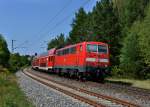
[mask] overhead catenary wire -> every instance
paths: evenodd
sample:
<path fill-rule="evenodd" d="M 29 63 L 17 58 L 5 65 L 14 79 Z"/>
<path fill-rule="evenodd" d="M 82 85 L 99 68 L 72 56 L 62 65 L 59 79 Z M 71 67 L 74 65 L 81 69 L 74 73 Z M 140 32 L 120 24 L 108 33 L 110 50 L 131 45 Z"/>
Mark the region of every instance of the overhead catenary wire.
<path fill-rule="evenodd" d="M 55 29 L 60 25 L 65 22 L 65 21 L 71 17 L 73 17 L 71 16 L 75 14 L 74 13 L 79 9 L 77 9 L 72 13 L 70 14 L 65 17 L 60 21 L 50 28 L 48 28 L 52 31 L 53 30 L 54 32 L 54 28 Z M 38 40 L 43 39 L 45 36 L 49 36 L 45 34 L 47 34 L 52 32 L 48 31 L 46 32 L 42 35 L 41 35 L 39 39 L 38 37 Z M 80 7 L 83 7 L 88 4 L 91 0 L 87 0 L 87 1 L 83 3 Z M 52 37 L 51 35 L 51 38 L 55 36 L 54 34 Z M 42 38 L 41 39 L 41 37 L 42 37 Z"/>
<path fill-rule="evenodd" d="M 48 22 L 47 24 L 46 22 L 46 25 L 42 27 L 40 31 L 37 33 L 40 34 L 50 23 L 54 22 L 54 21 L 56 18 L 57 17 L 64 11 L 67 7 L 68 6 L 72 3 L 73 0 L 68 0 L 68 2 L 60 9 L 61 10 L 57 12 L 54 16 L 54 17 L 51 18 Z M 75 13 L 73 13 L 69 15 L 64 18 L 59 22 L 54 25 L 50 30 L 54 30 L 63 23 L 69 18 L 73 16 L 70 16 Z M 45 34 L 47 34 L 53 31 L 49 31 L 45 33 L 43 34 L 45 35 L 39 35 L 39 37 L 36 37 L 37 41 L 41 39 L 42 36 L 42 40 L 45 36 L 50 36 Z M 87 3 L 91 1 L 92 0 L 87 0 L 87 1 L 83 3 L 80 7 L 82 7 L 86 5 Z M 18 45 L 20 46 L 25 44 L 26 42 L 26 41 L 20 44 Z M 35 43 L 36 42 L 31 42 L 30 46 L 31 45 L 34 45 Z M 52 36 L 50 37 L 52 38 L 56 36 L 54 35 Z M 25 47 L 19 47 L 22 48 L 27 48 Z M 77 10 L 76 8 L 75 12 Z M 27 42 L 29 42 L 28 40 Z M 17 48 L 19 48 L 18 46 Z"/>
<path fill-rule="evenodd" d="M 28 41 L 26 39 L 25 41 L 18 45 L 18 47 L 22 46 L 28 43 Z"/>
<path fill-rule="evenodd" d="M 44 33 L 44 34 L 39 36 L 39 37 L 36 38 L 37 41 L 44 39 L 45 36 L 50 36 L 46 34 L 50 33 L 49 34 L 53 31 L 59 26 L 63 23 L 68 19 L 71 17 L 73 17 L 71 16 L 75 14 L 75 12 L 80 8 L 76 8 L 78 9 L 75 9 L 75 11 L 65 17 L 60 21 L 50 28 L 48 28 L 52 31 L 48 31 Z M 87 0 L 83 3 L 82 4 L 80 7 L 83 7 L 88 4 L 91 0 Z M 33 43 L 29 44 L 33 46 L 34 45 L 36 45 L 36 44 L 32 42 Z M 54 35 L 52 36 L 50 37 L 52 38 L 56 36 Z M 37 43 L 39 43 L 38 41 Z"/>
<path fill-rule="evenodd" d="M 56 19 L 56 17 L 60 15 L 67 7 L 68 6 L 72 3 L 73 0 L 68 0 L 68 1 L 56 14 L 52 17 L 50 19 L 41 29 L 38 33 L 37 31 L 37 34 L 35 36 L 39 34 L 45 29 L 46 29 L 46 27 Z"/>
<path fill-rule="evenodd" d="M 34 35 L 37 36 L 36 35 L 41 33 L 47 26 L 55 20 L 57 16 L 61 14 L 67 7 L 68 6 L 71 4 L 73 0 L 68 0 L 68 1 L 56 14 L 52 17 L 50 19 L 40 30 L 41 31 L 39 31 Z M 20 47 L 21 46 L 30 41 L 25 40 L 27 41 L 25 41 L 22 43 L 17 46 L 19 47 L 15 47 L 15 49 Z M 14 50 L 14 49 L 12 49 L 12 53 Z M 36 37 L 38 38 L 39 38 L 41 37 Z M 32 44 L 32 43 L 31 42 L 31 44 Z"/>

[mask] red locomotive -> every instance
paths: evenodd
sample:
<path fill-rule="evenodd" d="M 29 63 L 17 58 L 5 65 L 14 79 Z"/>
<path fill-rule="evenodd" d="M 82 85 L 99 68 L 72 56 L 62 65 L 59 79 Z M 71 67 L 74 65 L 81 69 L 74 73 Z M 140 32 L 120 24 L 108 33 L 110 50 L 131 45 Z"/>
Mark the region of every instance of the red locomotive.
<path fill-rule="evenodd" d="M 54 48 L 50 50 L 47 52 L 35 57 L 32 62 L 32 66 L 34 69 L 38 69 L 45 70 L 58 73 L 60 75 L 65 74 L 69 76 L 74 76 L 80 78 L 95 78 L 101 80 L 103 80 L 106 75 L 107 75 L 109 66 L 110 65 L 108 44 L 100 42 L 84 42 L 76 44 L 63 47 L 65 48 L 56 49 Z"/>

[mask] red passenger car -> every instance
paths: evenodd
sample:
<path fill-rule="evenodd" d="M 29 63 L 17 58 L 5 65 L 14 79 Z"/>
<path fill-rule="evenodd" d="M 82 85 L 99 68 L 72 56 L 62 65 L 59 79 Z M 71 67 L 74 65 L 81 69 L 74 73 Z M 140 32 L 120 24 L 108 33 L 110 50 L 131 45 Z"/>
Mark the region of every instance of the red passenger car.
<path fill-rule="evenodd" d="M 53 69 L 54 65 L 54 61 L 55 53 L 56 49 L 54 48 L 52 49 L 47 52 L 41 54 L 35 57 L 32 62 L 32 67 L 35 69 L 45 70 L 50 71 Z"/>
<path fill-rule="evenodd" d="M 32 68 L 34 69 L 38 69 L 39 65 L 39 61 L 38 57 L 34 57 L 34 59 L 32 61 Z"/>

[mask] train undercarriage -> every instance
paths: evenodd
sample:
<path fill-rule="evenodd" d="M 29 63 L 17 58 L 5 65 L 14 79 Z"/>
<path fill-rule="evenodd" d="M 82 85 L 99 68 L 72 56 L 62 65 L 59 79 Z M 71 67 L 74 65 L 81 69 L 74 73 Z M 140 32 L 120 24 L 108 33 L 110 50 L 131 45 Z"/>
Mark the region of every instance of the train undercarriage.
<path fill-rule="evenodd" d="M 46 70 L 42 69 L 40 69 L 37 67 L 35 68 L 34 69 L 34 70 L 47 71 L 50 73 L 54 73 L 60 75 L 58 76 L 62 76 L 70 78 L 79 80 L 83 81 L 87 81 L 88 80 L 93 81 L 104 82 L 104 80 L 108 74 L 110 74 L 109 68 L 107 67 L 103 68 L 99 67 L 95 68 L 96 67 L 85 67 L 79 68 L 77 67 L 73 69 L 73 67 L 68 68 L 64 67 L 60 68 L 61 67 L 57 67 L 50 69 Z"/>

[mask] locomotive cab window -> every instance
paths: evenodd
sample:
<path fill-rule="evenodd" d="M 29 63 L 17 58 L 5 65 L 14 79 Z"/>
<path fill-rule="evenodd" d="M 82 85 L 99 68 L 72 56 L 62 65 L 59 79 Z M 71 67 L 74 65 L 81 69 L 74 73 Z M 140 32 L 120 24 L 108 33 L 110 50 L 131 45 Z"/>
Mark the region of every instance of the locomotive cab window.
<path fill-rule="evenodd" d="M 107 51 L 107 46 L 99 45 L 98 46 L 98 52 L 101 53 L 105 53 L 106 55 Z"/>
<path fill-rule="evenodd" d="M 107 46 L 103 45 L 94 45 L 96 44 L 92 45 L 94 44 L 88 44 L 87 47 L 87 52 L 92 52 L 105 53 L 106 55 L 107 51 Z"/>
<path fill-rule="evenodd" d="M 88 44 L 87 47 L 87 52 L 97 52 L 97 45 Z"/>

